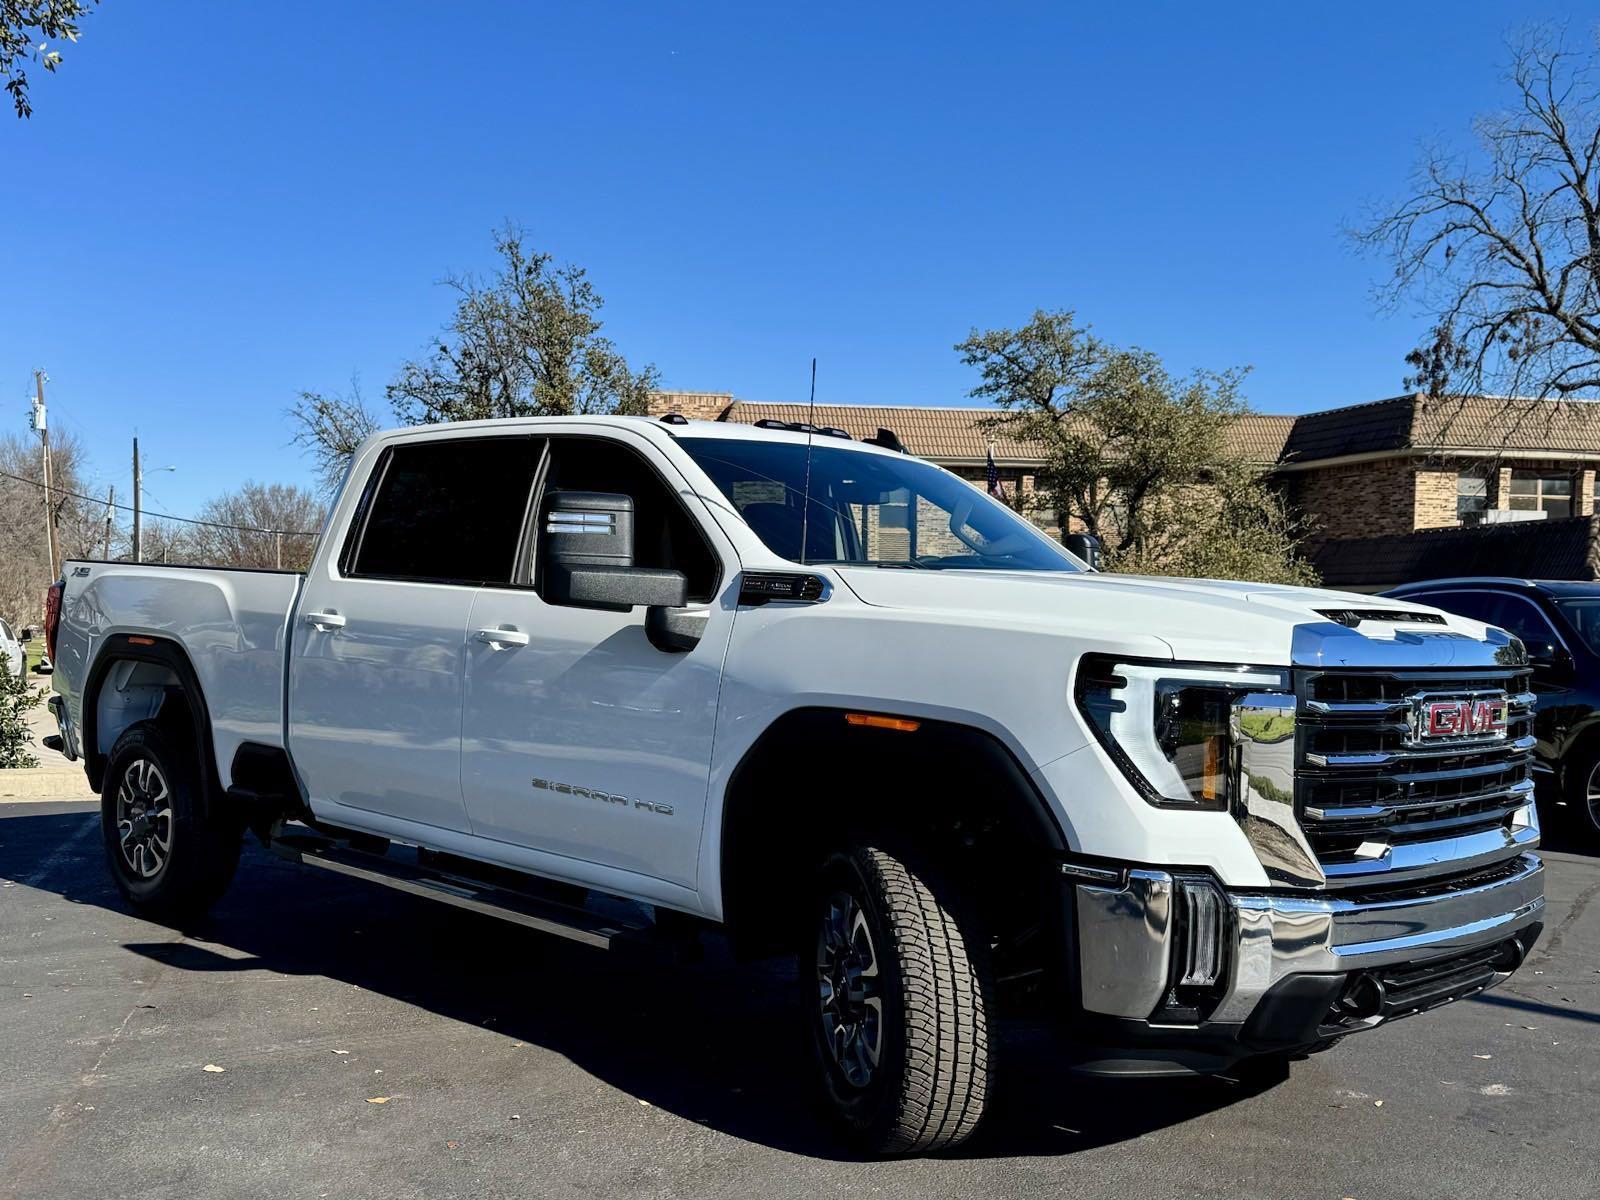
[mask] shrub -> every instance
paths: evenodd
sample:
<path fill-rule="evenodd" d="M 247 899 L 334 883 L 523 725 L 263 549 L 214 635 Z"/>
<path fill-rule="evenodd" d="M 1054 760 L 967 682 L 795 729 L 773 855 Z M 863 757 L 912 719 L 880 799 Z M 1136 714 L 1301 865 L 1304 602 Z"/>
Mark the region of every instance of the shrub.
<path fill-rule="evenodd" d="M 44 694 L 44 689 L 30 687 L 26 679 L 14 675 L 8 654 L 0 651 L 0 769 L 37 767 L 40 761 L 32 752 L 33 735 L 27 720 L 28 711 L 37 704 Z"/>

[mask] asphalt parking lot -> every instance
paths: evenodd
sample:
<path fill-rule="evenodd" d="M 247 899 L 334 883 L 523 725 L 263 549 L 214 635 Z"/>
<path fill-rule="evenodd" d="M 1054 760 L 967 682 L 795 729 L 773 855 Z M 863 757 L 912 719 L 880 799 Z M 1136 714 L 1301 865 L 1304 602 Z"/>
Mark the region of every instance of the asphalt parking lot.
<path fill-rule="evenodd" d="M 1521 974 L 1502 990 L 1360 1037 L 1295 1067 L 1291 1079 L 1263 1091 L 1215 1080 L 1108 1084 L 1062 1074 L 1036 1035 L 1008 1043 L 1012 1082 L 980 1139 L 953 1157 L 887 1162 L 852 1161 L 831 1144 L 796 1083 L 803 1066 L 783 972 L 735 968 L 713 947 L 704 965 L 644 967 L 361 883 L 322 877 L 252 849 L 214 918 L 186 934 L 130 916 L 104 874 L 90 803 L 0 804 L 0 1197 L 762 1196 L 869 1195 L 1334 1197 L 1597 1197 L 1600 1185 L 1600 858 L 1557 849 L 1549 851 L 1547 930 Z"/>

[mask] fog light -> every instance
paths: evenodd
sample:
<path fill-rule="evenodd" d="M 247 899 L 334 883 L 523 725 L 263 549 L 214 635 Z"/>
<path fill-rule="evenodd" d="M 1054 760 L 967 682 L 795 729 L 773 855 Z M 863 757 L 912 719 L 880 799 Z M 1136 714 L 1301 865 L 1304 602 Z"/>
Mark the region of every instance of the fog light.
<path fill-rule="evenodd" d="M 1194 880 L 1179 880 L 1181 946 L 1180 973 L 1176 983 L 1181 987 L 1210 987 L 1219 981 L 1224 964 L 1223 939 L 1225 906 L 1223 898 L 1215 886 L 1206 881 Z"/>
<path fill-rule="evenodd" d="M 1180 936 L 1176 983 L 1180 987 L 1208 988 L 1215 985 L 1221 978 L 1225 964 L 1223 940 L 1226 926 L 1226 903 L 1218 888 L 1208 880 L 1180 878 L 1177 882 L 1179 903 L 1178 926 Z"/>

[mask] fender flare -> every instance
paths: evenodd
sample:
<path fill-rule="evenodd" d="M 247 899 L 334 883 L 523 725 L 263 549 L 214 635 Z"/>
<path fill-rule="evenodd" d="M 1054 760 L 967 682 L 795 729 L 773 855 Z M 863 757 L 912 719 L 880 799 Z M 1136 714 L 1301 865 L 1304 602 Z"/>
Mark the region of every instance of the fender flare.
<path fill-rule="evenodd" d="M 740 845 L 741 826 L 750 803 L 748 774 L 769 758 L 776 740 L 801 734 L 809 726 L 837 728 L 840 738 L 847 736 L 846 713 L 864 711 L 858 706 L 821 705 L 792 708 L 775 718 L 748 747 L 728 776 L 720 796 L 720 811 L 713 817 L 720 836 L 714 861 L 717 878 L 713 902 L 722 922 L 733 924 L 740 918 L 733 910 L 748 881 L 736 861 L 746 852 Z M 1004 794 L 1013 814 L 1025 820 L 1042 853 L 1066 854 L 1070 847 L 1062 821 L 1011 746 L 993 731 L 954 719 L 915 717 L 922 728 L 910 737 L 929 738 L 939 754 L 982 766 L 994 785 L 991 795 Z M 908 736 L 903 733 L 855 729 L 856 737 L 896 739 Z"/>

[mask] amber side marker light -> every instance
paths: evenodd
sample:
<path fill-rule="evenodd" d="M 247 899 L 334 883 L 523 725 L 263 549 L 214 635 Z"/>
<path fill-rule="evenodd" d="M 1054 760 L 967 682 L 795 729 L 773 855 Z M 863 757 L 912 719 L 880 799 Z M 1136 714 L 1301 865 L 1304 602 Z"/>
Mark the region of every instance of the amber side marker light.
<path fill-rule="evenodd" d="M 147 646 L 155 646 L 155 639 L 146 637 L 136 636 L 129 636 L 127 640 L 131 644 Z"/>
<path fill-rule="evenodd" d="M 916 732 L 920 727 L 920 721 L 897 717 L 859 713 L 846 713 L 846 721 L 853 726 L 878 728 L 902 732 Z"/>

